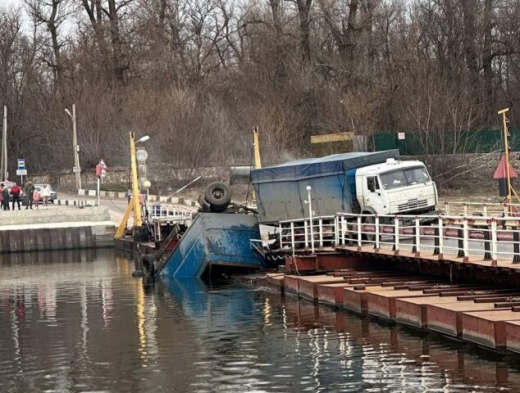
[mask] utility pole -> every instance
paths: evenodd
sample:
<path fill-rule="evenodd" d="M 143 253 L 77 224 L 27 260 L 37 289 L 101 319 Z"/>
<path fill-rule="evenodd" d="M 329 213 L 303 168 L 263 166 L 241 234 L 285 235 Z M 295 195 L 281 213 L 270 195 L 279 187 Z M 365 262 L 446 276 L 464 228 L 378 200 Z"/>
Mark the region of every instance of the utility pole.
<path fill-rule="evenodd" d="M 1 157 L 1 161 L 0 170 L 2 178 L 0 181 L 4 181 L 8 179 L 8 175 L 7 170 L 8 172 L 7 163 L 8 162 L 7 155 L 7 106 L 4 106 L 3 126 L 2 137 Z"/>
<path fill-rule="evenodd" d="M 77 129 L 76 112 L 76 108 L 74 103 L 72 106 L 72 115 L 68 109 L 65 109 L 65 112 L 70 116 L 72 120 L 73 132 L 73 143 L 74 165 L 74 170 L 76 174 L 76 187 L 78 190 L 81 189 L 81 170 L 79 160 L 79 146 L 77 142 Z"/>
<path fill-rule="evenodd" d="M 79 159 L 79 146 L 77 142 L 77 129 L 76 112 L 76 108 L 74 103 L 72 106 L 72 110 L 73 132 L 73 140 L 74 158 L 75 166 L 76 168 L 80 168 Z M 79 170 L 77 173 L 76 171 L 76 185 L 78 190 L 81 189 L 81 174 Z"/>
<path fill-rule="evenodd" d="M 507 112 L 509 111 L 509 107 L 505 109 L 501 110 L 497 113 L 502 116 L 503 121 L 504 145 L 506 173 L 507 185 L 507 199 L 508 211 L 511 211 L 512 195 L 512 190 L 510 174 L 509 153 L 509 148 L 508 139 L 509 135 L 507 123 L 508 123 L 507 116 Z"/>

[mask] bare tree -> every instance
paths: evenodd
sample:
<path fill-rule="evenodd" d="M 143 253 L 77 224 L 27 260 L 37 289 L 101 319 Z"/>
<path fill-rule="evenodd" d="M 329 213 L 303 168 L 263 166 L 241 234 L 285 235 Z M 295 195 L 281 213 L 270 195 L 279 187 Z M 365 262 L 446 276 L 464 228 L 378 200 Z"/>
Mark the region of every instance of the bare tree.
<path fill-rule="evenodd" d="M 62 43 L 60 42 L 58 29 L 64 21 L 69 13 L 66 9 L 67 5 L 65 0 L 50 0 L 49 4 L 37 0 L 24 0 L 35 22 L 39 24 L 44 24 L 50 35 L 53 58 L 47 58 L 43 55 L 41 59 L 52 68 L 55 78 L 55 86 L 57 92 L 63 86 L 63 79 L 64 67 L 61 54 Z"/>

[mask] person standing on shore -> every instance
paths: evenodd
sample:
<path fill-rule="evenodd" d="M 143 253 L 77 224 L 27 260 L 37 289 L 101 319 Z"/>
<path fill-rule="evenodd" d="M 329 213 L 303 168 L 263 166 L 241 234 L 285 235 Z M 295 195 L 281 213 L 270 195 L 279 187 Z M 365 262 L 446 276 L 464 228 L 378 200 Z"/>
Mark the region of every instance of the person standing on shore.
<path fill-rule="evenodd" d="M 41 195 L 43 199 L 44 206 L 47 207 L 48 205 L 48 201 L 51 195 L 51 190 L 49 185 L 48 184 L 44 184 L 41 190 Z"/>
<path fill-rule="evenodd" d="M 35 188 L 32 182 L 30 181 L 28 181 L 24 189 L 24 195 L 25 193 L 27 199 L 26 204 L 27 202 L 26 209 L 32 209 L 33 207 L 33 200 L 34 200 L 33 196 Z"/>
<path fill-rule="evenodd" d="M 0 186 L 2 190 L 2 204 L 3 210 L 9 210 L 9 190 L 7 186 L 6 186 L 2 183 Z"/>
<path fill-rule="evenodd" d="M 14 211 L 15 209 L 16 203 L 18 207 L 18 210 L 21 210 L 20 205 L 20 198 L 21 188 L 16 184 L 18 183 L 14 183 L 10 191 L 10 192 L 13 197 L 12 206 L 12 210 Z"/>
<path fill-rule="evenodd" d="M 34 187 L 33 194 L 32 193 L 33 197 L 34 204 L 36 209 L 38 209 L 39 202 L 40 198 L 40 194 L 38 190 L 35 188 Z"/>

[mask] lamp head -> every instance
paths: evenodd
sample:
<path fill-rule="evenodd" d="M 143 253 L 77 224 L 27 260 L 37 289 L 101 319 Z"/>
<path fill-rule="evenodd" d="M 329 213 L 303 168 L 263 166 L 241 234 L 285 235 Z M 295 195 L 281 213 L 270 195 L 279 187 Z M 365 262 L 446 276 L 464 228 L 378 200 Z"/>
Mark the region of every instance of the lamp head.
<path fill-rule="evenodd" d="M 151 138 L 147 135 L 144 136 L 140 138 L 140 139 L 135 142 L 138 143 L 144 142 L 149 140 Z"/>

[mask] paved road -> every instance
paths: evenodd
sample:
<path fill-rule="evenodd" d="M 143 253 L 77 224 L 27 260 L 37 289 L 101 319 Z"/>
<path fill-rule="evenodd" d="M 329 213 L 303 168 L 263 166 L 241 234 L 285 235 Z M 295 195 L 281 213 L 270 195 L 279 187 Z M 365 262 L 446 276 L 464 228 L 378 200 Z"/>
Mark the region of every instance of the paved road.
<path fill-rule="evenodd" d="M 122 199 L 105 197 L 101 197 L 100 200 L 102 206 L 108 207 L 111 220 L 117 225 L 122 221 L 125 212 L 128 204 L 128 202 L 126 199 Z M 59 198 L 63 200 L 82 200 L 95 201 L 98 199 L 95 197 L 81 196 L 73 194 L 68 194 L 60 193 Z M 133 217 L 131 217 L 129 221 L 129 225 L 133 225 Z M 183 208 L 187 208 L 186 206 L 182 205 Z M 190 208 L 194 210 L 196 208 Z"/>

